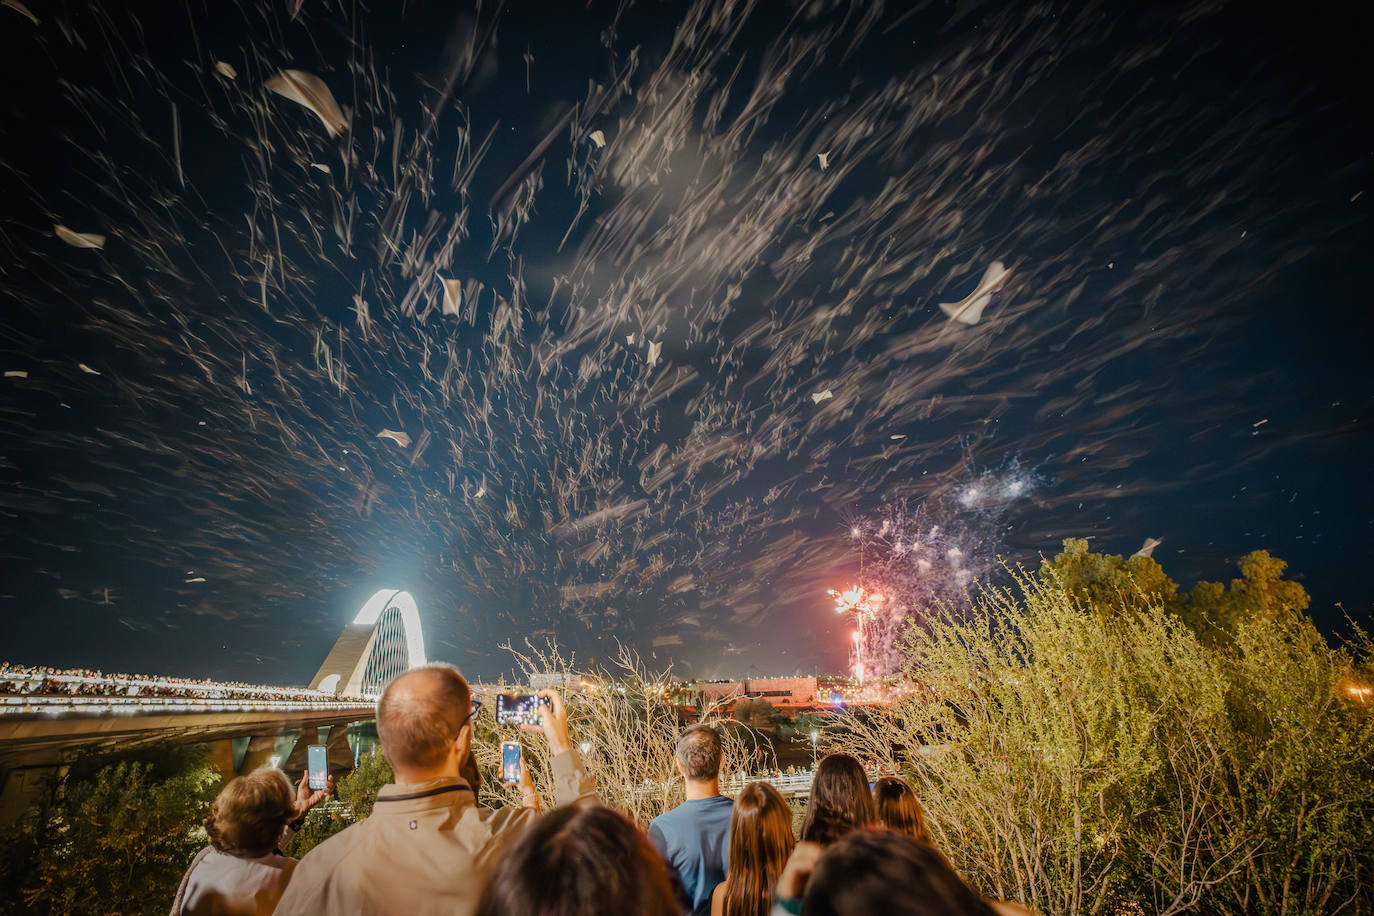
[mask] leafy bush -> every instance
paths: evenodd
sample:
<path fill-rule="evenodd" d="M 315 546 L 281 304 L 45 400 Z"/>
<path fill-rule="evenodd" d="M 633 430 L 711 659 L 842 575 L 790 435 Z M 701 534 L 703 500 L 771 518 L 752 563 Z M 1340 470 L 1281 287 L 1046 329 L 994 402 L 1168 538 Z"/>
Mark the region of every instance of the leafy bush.
<path fill-rule="evenodd" d="M 301 828 L 284 851 L 288 855 L 298 858 L 323 841 L 370 814 L 379 788 L 394 781 L 394 772 L 378 745 L 370 752 L 359 757 L 356 768 L 338 781 L 335 790 L 335 797 L 312 809 Z"/>
<path fill-rule="evenodd" d="M 918 791 L 937 840 L 964 874 L 985 893 L 1026 902 L 1047 913 L 1180 912 L 1301 914 L 1368 912 L 1374 866 L 1370 841 L 1374 802 L 1374 727 L 1366 707 L 1351 703 L 1344 683 L 1369 656 L 1368 643 L 1332 650 L 1306 619 L 1293 612 L 1241 616 L 1225 645 L 1208 645 L 1178 615 L 1165 610 L 1159 590 L 1132 590 L 1129 577 L 1117 583 L 1119 598 L 1101 590 L 1089 606 L 1051 570 L 1040 579 L 1020 576 L 1015 589 L 986 592 L 968 613 L 940 615 L 908 642 L 907 674 L 914 687 L 884 715 L 841 714 L 827 732 L 827 749 L 849 751 L 908 777 Z"/>
<path fill-rule="evenodd" d="M 4 839 L 6 910 L 48 914 L 165 914 L 181 876 L 193 856 L 208 841 L 202 825 L 219 784 L 218 776 L 196 749 L 168 749 L 156 760 L 127 759 L 92 771 L 89 766 L 75 765 L 55 781 L 47 798 L 30 808 Z"/>

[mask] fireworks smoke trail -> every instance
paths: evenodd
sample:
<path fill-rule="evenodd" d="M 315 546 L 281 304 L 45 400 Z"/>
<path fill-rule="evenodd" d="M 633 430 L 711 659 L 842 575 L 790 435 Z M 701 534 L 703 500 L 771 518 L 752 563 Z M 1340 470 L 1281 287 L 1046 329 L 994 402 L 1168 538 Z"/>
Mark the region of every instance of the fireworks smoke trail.
<path fill-rule="evenodd" d="M 5 41 L 34 88 L 5 102 L 12 123 L 62 123 L 63 129 L 22 142 L 10 131 L 0 186 L 15 209 L 0 229 L 7 311 L 5 391 L 5 525 L 32 602 L 118 584 L 127 613 L 168 629 L 198 616 L 266 626 L 286 608 L 325 619 L 328 594 L 400 568 L 421 581 L 432 623 L 476 654 L 506 635 L 549 629 L 573 643 L 677 637 L 711 652 L 792 605 L 844 554 L 825 537 L 837 513 L 921 498 L 957 479 L 959 443 L 977 436 L 981 453 L 1090 457 L 1098 467 L 1128 467 L 1160 399 L 1158 374 L 1122 382 L 1111 367 L 1150 363 L 1167 347 L 1173 376 L 1235 320 L 1237 304 L 1307 250 L 1291 233 L 1301 204 L 1259 206 L 1247 192 L 1278 168 L 1266 157 L 1293 127 L 1226 96 L 1181 105 L 1147 86 L 1191 56 L 1206 15 L 1155 21 L 1136 37 L 1111 25 L 1102 2 L 911 16 L 869 2 L 806 4 L 786 19 L 755 3 L 692 2 L 671 24 L 633 4 L 592 5 L 586 24 L 516 41 L 518 18 L 503 9 L 301 8 L 246 1 L 164 18 L 132 3 L 56 7 L 36 25 L 15 17 Z M 969 326 L 938 310 L 969 295 L 994 260 L 1010 271 Z M 868 66 L 916 35 L 921 51 L 891 73 Z M 967 509 L 997 498 L 974 481 L 950 498 Z M 75 530 L 96 563 L 60 563 Z M 1218 272 L 1245 247 L 1263 268 Z M 1190 417 L 1216 423 L 1220 408 L 1194 396 Z M 1052 141 L 1029 141 L 1027 122 L 1053 120 Z M 1106 485 L 1080 478 L 1059 499 Z"/>

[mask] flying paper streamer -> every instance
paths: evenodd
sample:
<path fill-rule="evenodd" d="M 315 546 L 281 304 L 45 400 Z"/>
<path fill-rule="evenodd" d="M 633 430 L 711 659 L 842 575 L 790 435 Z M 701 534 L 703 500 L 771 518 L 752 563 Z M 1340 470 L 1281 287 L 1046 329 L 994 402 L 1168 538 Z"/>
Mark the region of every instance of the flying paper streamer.
<path fill-rule="evenodd" d="M 296 70 L 283 70 L 277 75 L 268 79 L 264 85 L 268 89 L 308 108 L 320 118 L 330 136 L 334 136 L 346 129 L 347 123 L 329 89 L 321 79 L 307 72 Z"/>

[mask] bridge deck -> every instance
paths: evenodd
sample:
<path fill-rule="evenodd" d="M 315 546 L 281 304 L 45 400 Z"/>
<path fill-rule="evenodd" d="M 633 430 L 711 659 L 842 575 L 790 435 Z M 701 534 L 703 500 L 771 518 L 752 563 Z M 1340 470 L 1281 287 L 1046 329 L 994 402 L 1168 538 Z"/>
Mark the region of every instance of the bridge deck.
<path fill-rule="evenodd" d="M 73 675 L 37 677 L 6 672 L 0 678 L 0 767 L 43 766 L 61 763 L 83 753 L 125 751 L 160 741 L 192 742 L 289 733 L 303 728 L 339 725 L 371 719 L 376 713 L 373 699 L 362 697 L 338 697 L 322 692 L 265 686 L 229 685 L 159 679 Z"/>

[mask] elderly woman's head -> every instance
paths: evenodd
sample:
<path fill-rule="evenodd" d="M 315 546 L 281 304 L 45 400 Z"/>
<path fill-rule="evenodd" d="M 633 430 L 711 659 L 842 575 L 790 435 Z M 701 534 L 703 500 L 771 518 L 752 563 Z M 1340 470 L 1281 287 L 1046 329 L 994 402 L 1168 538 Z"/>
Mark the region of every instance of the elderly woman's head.
<path fill-rule="evenodd" d="M 224 786 L 214 801 L 205 824 L 212 846 L 222 851 L 239 855 L 256 856 L 270 853 L 294 811 L 294 794 L 288 778 L 280 769 L 264 767 L 232 780 Z"/>

